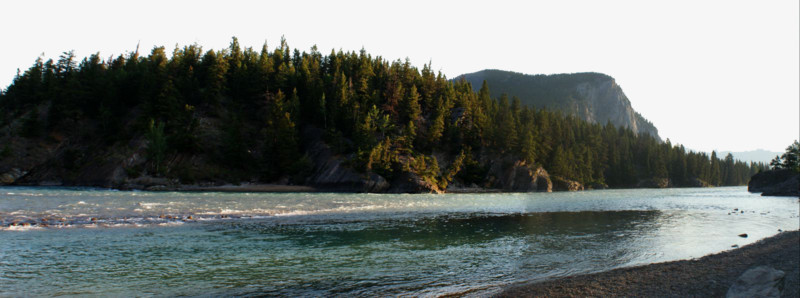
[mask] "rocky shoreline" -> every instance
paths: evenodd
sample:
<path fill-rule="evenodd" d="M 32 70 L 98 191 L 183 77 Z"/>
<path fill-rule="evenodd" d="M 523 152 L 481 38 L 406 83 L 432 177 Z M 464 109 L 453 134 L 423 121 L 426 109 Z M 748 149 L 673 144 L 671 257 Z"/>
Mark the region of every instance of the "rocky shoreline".
<path fill-rule="evenodd" d="M 600 273 L 568 277 L 548 281 L 523 283 L 510 286 L 495 296 L 502 297 L 574 297 L 633 296 L 648 297 L 725 296 L 731 286 L 748 270 L 761 266 L 766 266 L 785 272 L 781 297 L 800 297 L 800 231 L 781 232 L 777 235 L 737 249 L 706 256 L 698 259 L 684 260 L 617 269 Z"/>
<path fill-rule="evenodd" d="M 761 192 L 763 196 L 800 196 L 800 173 L 786 169 L 777 169 L 758 173 L 753 176 L 748 184 L 748 192 Z"/>

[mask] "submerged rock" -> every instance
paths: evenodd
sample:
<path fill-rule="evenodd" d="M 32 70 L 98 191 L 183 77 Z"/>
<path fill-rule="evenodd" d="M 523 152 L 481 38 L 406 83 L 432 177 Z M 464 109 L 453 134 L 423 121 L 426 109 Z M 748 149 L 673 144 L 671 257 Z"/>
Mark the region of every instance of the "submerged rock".
<path fill-rule="evenodd" d="M 782 293 L 785 273 L 768 266 L 759 266 L 748 270 L 739 277 L 729 289 L 726 295 L 727 298 L 750 297 L 780 297 Z"/>

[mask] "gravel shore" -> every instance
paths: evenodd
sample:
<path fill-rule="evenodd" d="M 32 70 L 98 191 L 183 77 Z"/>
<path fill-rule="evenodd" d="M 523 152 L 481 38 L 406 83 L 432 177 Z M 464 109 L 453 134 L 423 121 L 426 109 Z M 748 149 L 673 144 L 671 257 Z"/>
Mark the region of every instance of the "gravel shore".
<path fill-rule="evenodd" d="M 800 231 L 781 232 L 777 235 L 737 249 L 706 256 L 699 259 L 675 261 L 618 269 L 600 273 L 563 278 L 542 282 L 517 284 L 506 289 L 496 296 L 503 297 L 537 297 L 542 296 L 553 297 L 576 296 L 582 297 L 591 296 L 638 296 L 642 297 L 687 296 L 711 296 L 716 297 L 725 296 L 728 289 L 743 272 L 757 266 L 766 265 L 786 272 L 783 297 L 800 297 Z"/>

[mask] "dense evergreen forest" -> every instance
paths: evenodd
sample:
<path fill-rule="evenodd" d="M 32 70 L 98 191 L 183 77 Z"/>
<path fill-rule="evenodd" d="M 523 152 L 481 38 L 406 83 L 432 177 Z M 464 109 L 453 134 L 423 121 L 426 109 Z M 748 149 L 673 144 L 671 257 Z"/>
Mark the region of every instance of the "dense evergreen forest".
<path fill-rule="evenodd" d="M 56 166 L 63 177 L 77 177 L 106 152 L 141 147 L 142 162 L 121 162 L 126 178 L 145 176 L 173 178 L 187 184 L 211 181 L 239 182 L 244 181 L 310 184 L 309 177 L 320 171 L 321 162 L 311 157 L 321 141 L 344 166 L 363 174 L 377 174 L 391 182 L 412 174 L 444 190 L 449 185 L 497 187 L 500 169 L 518 166 L 546 170 L 551 177 L 595 187 L 703 186 L 747 184 L 749 177 L 766 166 L 762 164 L 748 164 L 732 158 L 687 151 L 684 147 L 606 124 L 592 124 L 560 113 L 521 105 L 519 99 L 503 95 L 493 98 L 485 82 L 477 93 L 465 80 L 451 82 L 425 64 L 420 70 L 407 61 L 390 61 L 361 52 L 332 51 L 325 56 L 314 47 L 308 53 L 290 49 L 285 40 L 271 50 L 265 44 L 260 51 L 242 47 L 234 37 L 228 49 L 204 50 L 197 44 L 174 49 L 170 56 L 164 47 L 155 47 L 146 57 L 135 52 L 104 59 L 97 53 L 79 61 L 72 52 L 63 53 L 57 61 L 39 59 L 0 94 L 0 120 L 5 146 L 0 149 L 0 165 L 8 166 L 26 157 L 13 142 L 27 142 L 54 148 L 53 153 L 30 171 Z"/>

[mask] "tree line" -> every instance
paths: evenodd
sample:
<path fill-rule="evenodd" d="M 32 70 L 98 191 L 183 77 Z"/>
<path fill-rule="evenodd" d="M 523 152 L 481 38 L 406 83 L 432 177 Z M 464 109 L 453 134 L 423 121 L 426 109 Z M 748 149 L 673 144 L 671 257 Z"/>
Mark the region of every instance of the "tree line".
<path fill-rule="evenodd" d="M 8 126 L 19 120 L 21 124 L 14 134 L 27 138 L 46 138 L 55 134 L 102 141 L 107 146 L 139 137 L 148 139 L 148 169 L 153 174 L 190 179 L 185 170 L 168 168 L 164 156 L 200 156 L 222 172 L 209 173 L 270 182 L 288 177 L 301 184 L 313 168 L 307 154 L 310 144 L 303 138 L 310 127 L 323 131 L 324 142 L 358 171 L 376 173 L 389 179 L 403 172 L 411 172 L 443 187 L 454 181 L 485 186 L 491 183 L 490 165 L 509 158 L 545 168 L 550 174 L 587 184 L 634 188 L 644 179 L 668 179 L 673 186 L 746 185 L 750 176 L 768 167 L 763 164 L 739 162 L 731 157 L 690 151 L 680 146 L 608 124 L 592 124 L 559 112 L 525 106 L 515 97 L 492 97 L 485 81 L 477 93 L 466 80 L 450 81 L 428 64 L 419 69 L 406 60 L 389 61 L 363 51 L 354 52 L 332 51 L 325 56 L 314 47 L 308 52 L 291 49 L 283 38 L 273 50 L 265 44 L 259 50 L 241 46 L 235 36 L 226 50 L 204 50 L 198 44 L 173 49 L 169 56 L 164 47 L 156 47 L 145 57 L 137 51 L 105 59 L 96 53 L 79 61 L 72 52 L 63 53 L 57 61 L 38 59 L 30 68 L 18 74 L 0 96 L 0 126 Z"/>

